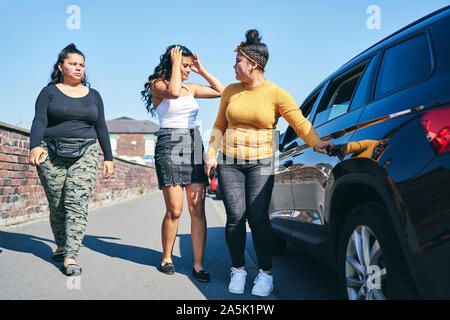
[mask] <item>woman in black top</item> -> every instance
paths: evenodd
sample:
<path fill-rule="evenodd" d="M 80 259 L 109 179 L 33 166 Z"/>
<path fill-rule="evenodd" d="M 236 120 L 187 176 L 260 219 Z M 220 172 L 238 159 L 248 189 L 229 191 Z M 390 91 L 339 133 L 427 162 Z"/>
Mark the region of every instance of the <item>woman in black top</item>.
<path fill-rule="evenodd" d="M 52 80 L 40 93 L 36 102 L 35 115 L 30 134 L 30 164 L 37 167 L 38 174 L 43 185 L 49 202 L 50 212 L 50 222 L 57 246 L 52 258 L 56 261 L 64 261 L 61 270 L 68 275 L 77 275 L 82 272 L 76 261 L 86 227 L 88 202 L 97 176 L 98 166 L 98 147 L 96 141 L 97 137 L 104 153 L 103 171 L 109 179 L 114 171 L 111 147 L 107 127 L 105 122 L 103 104 L 99 92 L 89 87 L 85 77 L 85 62 L 84 55 L 72 44 L 71 44 L 62 50 L 51 76 Z M 64 142 L 63 146 L 57 147 L 60 142 Z"/>

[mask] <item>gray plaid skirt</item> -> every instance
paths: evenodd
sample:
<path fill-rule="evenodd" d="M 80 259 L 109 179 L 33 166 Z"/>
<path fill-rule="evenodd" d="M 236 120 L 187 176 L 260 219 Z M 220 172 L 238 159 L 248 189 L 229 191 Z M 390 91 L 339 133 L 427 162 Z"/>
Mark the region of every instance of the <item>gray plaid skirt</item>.
<path fill-rule="evenodd" d="M 155 164 L 159 188 L 161 191 L 165 186 L 180 185 L 185 185 L 195 183 L 201 183 L 208 185 L 208 178 L 204 171 L 204 149 L 200 133 L 198 129 L 163 128 L 155 133 L 157 140 L 155 148 Z"/>

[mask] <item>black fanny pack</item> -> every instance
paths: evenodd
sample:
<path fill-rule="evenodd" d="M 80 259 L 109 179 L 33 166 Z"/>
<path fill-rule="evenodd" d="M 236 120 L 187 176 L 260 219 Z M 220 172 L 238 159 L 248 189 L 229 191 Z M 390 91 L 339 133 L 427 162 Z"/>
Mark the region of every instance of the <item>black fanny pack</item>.
<path fill-rule="evenodd" d="M 49 149 L 54 152 L 58 155 L 64 157 L 69 157 L 73 158 L 76 157 L 80 157 L 83 155 L 90 145 L 96 143 L 96 139 L 88 139 L 66 138 L 46 138 L 45 140 Z"/>

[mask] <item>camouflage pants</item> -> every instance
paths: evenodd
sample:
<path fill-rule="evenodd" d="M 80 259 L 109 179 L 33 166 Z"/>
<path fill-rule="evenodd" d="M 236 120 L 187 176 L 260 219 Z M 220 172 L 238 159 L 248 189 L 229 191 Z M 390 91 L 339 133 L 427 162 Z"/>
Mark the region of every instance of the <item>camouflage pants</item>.
<path fill-rule="evenodd" d="M 98 165 L 98 143 L 91 144 L 82 157 L 76 158 L 69 158 L 59 156 L 47 148 L 47 144 L 44 140 L 40 146 L 49 152 L 47 159 L 37 167 L 37 171 L 45 191 L 49 203 L 50 211 L 50 223 L 57 247 L 65 247 L 67 252 L 64 259 L 76 259 L 83 240 L 87 222 L 88 206 L 89 198 L 93 190 L 97 175 Z"/>

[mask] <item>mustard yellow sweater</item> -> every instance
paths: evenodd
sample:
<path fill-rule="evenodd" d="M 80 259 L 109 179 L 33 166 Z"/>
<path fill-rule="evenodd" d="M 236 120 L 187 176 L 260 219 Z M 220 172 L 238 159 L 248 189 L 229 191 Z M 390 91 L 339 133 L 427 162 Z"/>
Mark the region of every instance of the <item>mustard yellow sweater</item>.
<path fill-rule="evenodd" d="M 275 151 L 276 144 L 272 141 L 274 137 L 274 131 L 279 117 L 283 116 L 296 132 L 309 146 L 314 147 L 320 140 L 310 122 L 303 116 L 294 99 L 288 92 L 266 79 L 262 85 L 255 87 L 250 87 L 242 83 L 232 84 L 225 88 L 221 98 L 218 114 L 211 135 L 207 155 L 208 159 L 216 157 L 216 151 L 221 144 L 221 151 L 228 156 L 236 158 L 252 160 L 270 157 Z"/>

